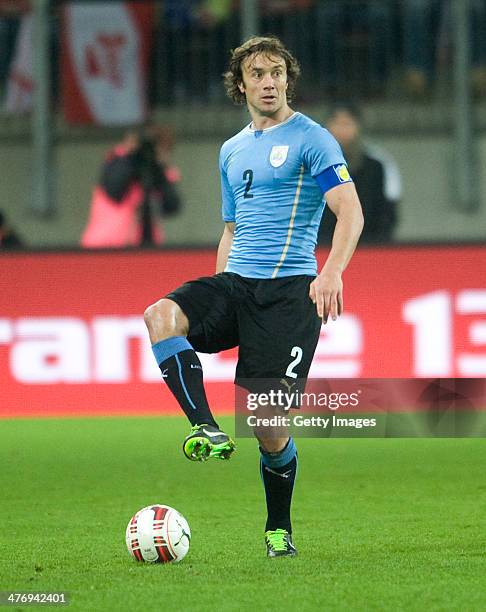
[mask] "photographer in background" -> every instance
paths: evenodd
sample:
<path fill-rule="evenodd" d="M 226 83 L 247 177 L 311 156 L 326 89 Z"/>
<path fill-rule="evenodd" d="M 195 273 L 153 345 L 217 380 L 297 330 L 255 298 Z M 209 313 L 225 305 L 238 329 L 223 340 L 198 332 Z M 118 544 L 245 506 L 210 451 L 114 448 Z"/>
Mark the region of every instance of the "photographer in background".
<path fill-rule="evenodd" d="M 9 225 L 4 214 L 0 210 L 0 250 L 15 249 L 21 248 L 24 246 L 22 242 L 18 236 L 14 231 Z"/>
<path fill-rule="evenodd" d="M 180 180 L 180 171 L 169 162 L 174 145 L 174 135 L 171 128 L 149 124 L 138 130 L 131 130 L 125 135 L 124 139 L 109 152 L 103 165 L 100 179 L 93 192 L 90 215 L 87 226 L 81 239 L 81 246 L 88 248 L 120 248 L 130 246 L 141 246 L 160 245 L 163 241 L 163 234 L 160 219 L 175 214 L 180 211 L 181 203 L 175 184 Z"/>

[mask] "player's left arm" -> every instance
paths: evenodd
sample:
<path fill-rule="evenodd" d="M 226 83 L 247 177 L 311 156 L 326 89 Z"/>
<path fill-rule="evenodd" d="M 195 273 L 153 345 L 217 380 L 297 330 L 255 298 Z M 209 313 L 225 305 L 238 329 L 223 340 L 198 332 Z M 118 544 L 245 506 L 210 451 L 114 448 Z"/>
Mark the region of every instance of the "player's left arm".
<path fill-rule="evenodd" d="M 364 223 L 361 205 L 353 182 L 347 182 L 329 189 L 325 194 L 327 204 L 336 216 L 337 220 L 333 237 L 331 250 L 324 266 L 319 274 L 311 284 L 309 294 L 311 299 L 316 305 L 318 314 L 326 324 L 329 316 L 334 320 L 343 312 L 343 289 L 342 274 L 349 262 L 353 254 L 363 227 Z"/>

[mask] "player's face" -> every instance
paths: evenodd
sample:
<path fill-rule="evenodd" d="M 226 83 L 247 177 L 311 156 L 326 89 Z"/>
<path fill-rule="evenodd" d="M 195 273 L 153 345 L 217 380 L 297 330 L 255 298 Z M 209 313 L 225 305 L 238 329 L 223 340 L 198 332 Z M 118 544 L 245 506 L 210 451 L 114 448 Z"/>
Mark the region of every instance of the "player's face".
<path fill-rule="evenodd" d="M 243 63 L 242 70 L 243 81 L 239 85 L 240 91 L 245 94 L 250 111 L 262 116 L 271 117 L 276 115 L 283 109 L 287 109 L 287 99 L 286 92 L 288 87 L 286 65 L 284 59 L 278 56 L 259 54 L 250 57 Z"/>
<path fill-rule="evenodd" d="M 349 113 L 343 110 L 336 113 L 334 115 L 327 125 L 329 130 L 343 148 L 346 148 L 352 144 L 359 136 L 359 125 L 355 118 Z"/>

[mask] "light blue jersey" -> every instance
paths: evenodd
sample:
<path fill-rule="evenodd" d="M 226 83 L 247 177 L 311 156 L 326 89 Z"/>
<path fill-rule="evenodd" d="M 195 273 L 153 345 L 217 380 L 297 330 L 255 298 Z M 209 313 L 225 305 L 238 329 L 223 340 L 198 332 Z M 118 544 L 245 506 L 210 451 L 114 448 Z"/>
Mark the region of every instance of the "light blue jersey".
<path fill-rule="evenodd" d="M 222 189 L 222 209 L 224 222 L 235 222 L 234 238 L 225 271 L 236 273 L 247 278 L 272 278 L 302 274 L 317 275 L 315 251 L 318 230 L 325 204 L 322 189 L 314 178 L 333 167 L 337 184 L 350 180 L 340 146 L 328 131 L 303 114 L 296 112 L 288 120 L 275 126 L 259 131 L 247 127 L 223 144 L 220 154 L 220 166 Z"/>

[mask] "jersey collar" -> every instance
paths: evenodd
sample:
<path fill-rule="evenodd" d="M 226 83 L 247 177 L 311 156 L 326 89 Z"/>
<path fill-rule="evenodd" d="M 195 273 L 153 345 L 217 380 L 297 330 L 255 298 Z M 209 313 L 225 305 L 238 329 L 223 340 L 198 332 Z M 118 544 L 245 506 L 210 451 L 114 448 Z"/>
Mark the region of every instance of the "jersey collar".
<path fill-rule="evenodd" d="M 252 127 L 252 121 L 247 127 L 247 131 L 252 132 L 250 133 L 261 132 L 266 132 L 277 129 L 278 128 L 289 123 L 290 122 L 299 115 L 301 114 L 300 112 L 296 111 L 293 114 L 284 121 L 273 126 L 268 127 L 261 130 L 257 130 Z"/>

